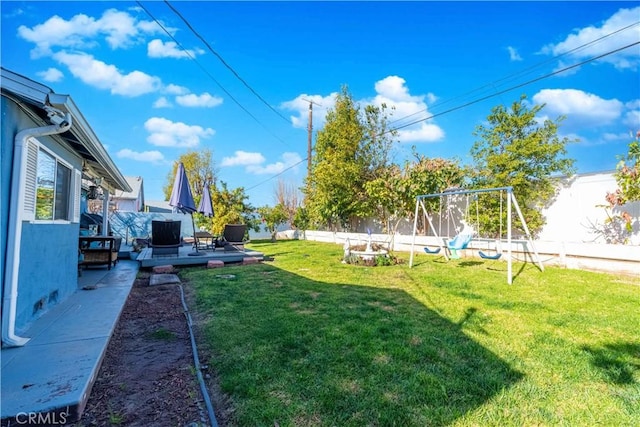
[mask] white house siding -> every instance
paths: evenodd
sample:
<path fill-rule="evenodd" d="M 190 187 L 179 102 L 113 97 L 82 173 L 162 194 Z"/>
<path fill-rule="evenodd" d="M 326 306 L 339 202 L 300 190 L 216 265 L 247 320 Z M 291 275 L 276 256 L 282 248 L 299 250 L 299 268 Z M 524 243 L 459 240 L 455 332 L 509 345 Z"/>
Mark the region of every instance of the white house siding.
<path fill-rule="evenodd" d="M 116 201 L 115 199 L 116 205 L 116 210 L 117 210 L 121 212 L 139 212 L 140 210 L 139 206 L 138 205 L 138 201 L 133 199 L 117 199 Z"/>

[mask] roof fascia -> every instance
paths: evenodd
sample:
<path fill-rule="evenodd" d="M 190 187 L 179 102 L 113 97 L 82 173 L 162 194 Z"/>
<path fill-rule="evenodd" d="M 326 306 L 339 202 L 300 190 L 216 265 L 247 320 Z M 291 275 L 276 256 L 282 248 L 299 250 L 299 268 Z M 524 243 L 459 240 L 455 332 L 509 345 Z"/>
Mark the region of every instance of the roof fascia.
<path fill-rule="evenodd" d="M 49 103 L 55 108 L 71 114 L 72 119 L 77 126 L 72 126 L 70 130 L 98 162 L 104 167 L 105 171 L 109 173 L 110 177 L 122 191 L 133 191 L 128 183 L 111 158 L 106 151 L 103 145 L 99 140 L 73 100 L 70 96 L 53 94 L 48 97 Z"/>
<path fill-rule="evenodd" d="M 108 154 L 79 109 L 69 95 L 55 94 L 51 88 L 1 67 L 0 84 L 2 91 L 12 94 L 41 109 L 48 105 L 71 115 L 73 123 L 69 132 L 75 135 L 77 139 L 98 162 L 109 176 L 105 178 L 109 181 L 118 189 L 125 191 L 132 191 L 131 187 Z"/>

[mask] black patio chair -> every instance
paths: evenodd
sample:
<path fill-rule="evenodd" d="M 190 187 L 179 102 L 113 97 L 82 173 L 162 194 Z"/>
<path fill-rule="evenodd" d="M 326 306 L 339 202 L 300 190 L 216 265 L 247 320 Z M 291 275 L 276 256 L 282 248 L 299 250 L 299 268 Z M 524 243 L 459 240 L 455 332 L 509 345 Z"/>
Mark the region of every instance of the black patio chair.
<path fill-rule="evenodd" d="M 247 230 L 247 226 L 244 224 L 226 224 L 224 229 L 222 238 L 221 242 L 225 250 L 230 251 L 236 250 L 237 251 L 244 251 L 244 244 L 249 242 L 249 240 L 245 238 Z"/>
<path fill-rule="evenodd" d="M 149 245 L 152 249 L 152 256 L 174 255 L 178 256 L 179 248 L 181 245 L 181 221 L 158 221 L 154 220 L 152 223 L 152 237 Z"/>

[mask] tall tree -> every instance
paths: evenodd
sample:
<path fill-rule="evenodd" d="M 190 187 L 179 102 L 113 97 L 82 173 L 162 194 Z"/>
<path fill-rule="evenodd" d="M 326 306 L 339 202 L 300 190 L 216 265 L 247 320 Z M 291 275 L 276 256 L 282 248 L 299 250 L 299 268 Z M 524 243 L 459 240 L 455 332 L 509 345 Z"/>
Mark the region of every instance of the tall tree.
<path fill-rule="evenodd" d="M 363 112 L 354 102 L 345 85 L 337 97 L 335 107 L 328 112 L 324 127 L 317 134 L 314 155 L 312 161 L 312 172 L 306 184 L 305 193 L 305 204 L 312 223 L 332 229 L 343 228 L 353 228 L 358 218 L 365 218 L 373 214 L 375 207 L 366 191 L 365 184 L 381 175 L 388 163 L 390 148 L 396 133 L 387 129 L 386 106 L 366 106 Z"/>
<path fill-rule="evenodd" d="M 488 125 L 483 124 L 476 127 L 474 136 L 478 138 L 472 147 L 471 154 L 475 162 L 474 167 L 473 184 L 477 188 L 512 186 L 530 230 L 535 236 L 546 222 L 540 210 L 548 204 L 555 193 L 556 187 L 553 177 L 560 174 L 569 175 L 573 173 L 574 160 L 566 157 L 566 145 L 574 141 L 565 137 L 561 139 L 558 135 L 558 128 L 565 117 L 559 117 L 554 120 L 546 119 L 542 122 L 536 117 L 545 105 L 534 105 L 529 109 L 524 95 L 508 109 L 503 106 L 494 107 L 487 119 Z M 483 206 L 484 220 L 498 217 L 498 203 Z M 497 233 L 499 221 L 484 223 L 489 233 Z"/>
<path fill-rule="evenodd" d="M 359 109 L 354 102 L 346 87 L 342 87 L 342 91 L 336 98 L 335 108 L 327 112 L 324 128 L 317 132 L 314 155 L 312 159 L 312 170 L 306 190 L 306 203 L 311 219 L 318 225 L 325 225 L 330 228 L 347 227 L 351 217 L 361 213 L 358 204 L 359 198 L 358 193 L 363 186 L 362 175 L 356 160 L 356 154 L 358 147 L 364 136 L 364 130 L 359 118 Z"/>

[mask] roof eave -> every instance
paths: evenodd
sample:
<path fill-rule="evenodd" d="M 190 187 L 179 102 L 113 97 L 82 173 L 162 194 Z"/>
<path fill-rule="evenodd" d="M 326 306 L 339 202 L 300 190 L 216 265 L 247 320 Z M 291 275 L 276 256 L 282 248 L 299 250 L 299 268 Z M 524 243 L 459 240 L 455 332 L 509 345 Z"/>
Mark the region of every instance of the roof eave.
<path fill-rule="evenodd" d="M 12 94 L 18 98 L 17 102 L 30 105 L 30 109 L 36 108 L 43 110 L 44 106 L 48 105 L 71 115 L 72 121 L 72 126 L 70 130 L 54 137 L 67 145 L 84 159 L 88 157 L 94 164 L 96 171 L 107 184 L 117 190 L 130 192 L 132 189 L 107 152 L 70 96 L 66 95 L 55 94 L 51 88 L 1 67 L 1 86 L 3 94 Z M 32 118 L 40 124 L 49 124 L 36 114 L 31 114 Z M 80 150 L 77 144 L 80 144 L 89 155 L 88 156 Z M 75 140 L 64 136 L 71 132 Z"/>

